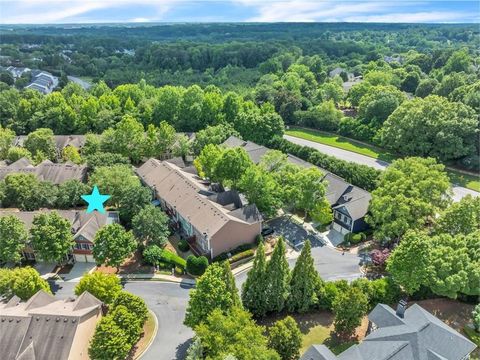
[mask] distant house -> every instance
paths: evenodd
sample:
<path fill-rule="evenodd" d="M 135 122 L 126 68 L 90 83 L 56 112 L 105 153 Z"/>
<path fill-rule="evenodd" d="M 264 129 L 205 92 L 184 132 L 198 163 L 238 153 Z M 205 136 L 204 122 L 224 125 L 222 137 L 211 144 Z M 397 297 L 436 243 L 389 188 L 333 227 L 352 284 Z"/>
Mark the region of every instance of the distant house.
<path fill-rule="evenodd" d="M 86 291 L 75 299 L 59 300 L 41 290 L 24 303 L 16 295 L 7 302 L 0 302 L 0 340 L 1 358 L 7 360 L 41 360 L 45 359 L 52 360 L 89 360 L 88 351 L 89 343 L 94 334 L 96 325 L 102 316 L 102 302 Z"/>
<path fill-rule="evenodd" d="M 24 74 L 32 71 L 30 69 L 26 67 L 18 67 L 10 66 L 5 69 L 10 72 L 15 80 L 19 78 Z"/>
<path fill-rule="evenodd" d="M 38 180 L 43 181 L 48 181 L 54 184 L 60 184 L 68 180 L 77 180 L 82 182 L 86 182 L 87 172 L 87 165 L 77 165 L 69 162 L 65 163 L 54 163 L 48 160 L 46 160 L 36 166 L 32 164 L 30 160 L 26 158 L 22 158 L 11 164 L 6 166 L 0 166 L 0 181 L 10 174 L 17 173 L 26 173 L 35 175 Z"/>
<path fill-rule="evenodd" d="M 212 258 L 220 254 L 231 250 L 242 244 L 254 242 L 262 227 L 262 216 L 254 204 L 247 204 L 237 192 L 232 190 L 224 191 L 219 186 L 215 186 L 197 176 L 195 168 L 185 168 L 181 161 L 175 164 L 170 161 L 161 161 L 154 159 L 150 159 L 135 171 L 145 185 L 152 189 L 154 196 L 162 208 L 171 218 L 173 228 L 181 233 L 189 242 L 193 250 L 199 254 L 203 254 Z"/>
<path fill-rule="evenodd" d="M 426 360 L 461 360 L 468 359 L 471 352 L 475 349 L 476 345 L 424 309 L 416 304 L 405 310 L 406 304 L 401 302 L 396 312 L 388 306 L 383 304 L 378 304 L 369 315 L 371 333 L 366 336 L 360 344 L 352 346 L 340 354 L 335 356 L 325 345 L 314 345 L 310 347 L 300 360 Z"/>
<path fill-rule="evenodd" d="M 404 59 L 402 56 L 384 56 L 383 58 L 385 62 L 389 63 L 390 64 L 396 62 L 400 64 L 402 64 Z"/>
<path fill-rule="evenodd" d="M 52 92 L 52 91 L 58 84 L 58 77 L 54 76 L 48 72 L 39 70 L 31 70 L 32 78 L 32 82 L 24 88 L 29 89 L 33 89 L 38 91 L 44 94 L 48 94 Z"/>
<path fill-rule="evenodd" d="M 57 152 L 57 156 L 60 157 L 64 148 L 71 146 L 76 147 L 74 148 L 81 149 L 85 145 L 86 139 L 86 135 L 54 135 L 54 140 Z M 28 136 L 26 135 L 21 135 L 15 137 L 13 141 L 13 146 L 23 147 L 26 140 Z"/>
<path fill-rule="evenodd" d="M 360 232 L 368 228 L 365 218 L 371 198 L 370 193 L 349 183 L 342 178 L 324 169 L 318 167 L 325 175 L 323 180 L 326 184 L 326 198 L 331 205 L 334 217 L 332 224 L 333 229 L 342 234 L 346 234 L 352 232 Z M 270 150 L 266 147 L 249 141 L 245 141 L 234 136 L 231 136 L 222 144 L 227 147 L 242 147 L 247 153 L 254 164 L 258 164 L 265 153 Z M 306 168 L 316 166 L 290 154 L 287 154 L 287 161 L 293 164 Z"/>
<path fill-rule="evenodd" d="M 99 229 L 108 224 L 115 223 L 119 221 L 117 212 L 107 212 L 103 214 L 96 211 L 88 214 L 83 210 L 56 210 L 60 215 L 71 223 L 71 228 L 75 245 L 69 253 L 65 257 L 64 262 L 68 263 L 77 262 L 95 262 L 92 253 L 95 235 Z M 51 212 L 53 210 L 24 211 L 8 210 L 0 209 L 0 217 L 12 215 L 16 217 L 24 223 L 26 229 L 28 230 L 32 227 L 34 219 L 38 214 Z M 28 260 L 37 260 L 35 249 L 28 245 L 22 252 L 24 257 Z"/>

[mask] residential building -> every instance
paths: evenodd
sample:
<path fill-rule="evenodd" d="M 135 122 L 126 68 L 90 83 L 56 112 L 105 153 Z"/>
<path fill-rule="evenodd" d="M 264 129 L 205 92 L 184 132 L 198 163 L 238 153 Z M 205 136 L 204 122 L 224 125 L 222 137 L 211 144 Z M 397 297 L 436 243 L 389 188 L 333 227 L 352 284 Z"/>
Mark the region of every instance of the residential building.
<path fill-rule="evenodd" d="M 0 166 L 0 181 L 10 174 L 15 173 L 27 173 L 35 175 L 39 181 L 48 181 L 54 184 L 60 184 L 68 180 L 77 180 L 85 183 L 87 176 L 87 165 L 77 165 L 70 162 L 64 163 L 54 163 L 48 160 L 46 160 L 36 166 L 32 164 L 30 160 L 26 158 L 22 158 L 11 164 L 6 166 Z"/>
<path fill-rule="evenodd" d="M 86 135 L 54 135 L 54 140 L 57 153 L 57 157 L 61 157 L 63 149 L 69 146 L 72 146 L 80 150 L 84 146 L 86 139 Z M 21 135 L 15 137 L 13 141 L 13 146 L 24 147 L 24 143 L 28 136 L 26 135 Z"/>
<path fill-rule="evenodd" d="M 102 316 L 102 302 L 86 291 L 75 299 L 58 300 L 50 294 L 40 290 L 26 302 L 22 302 L 16 295 L 7 302 L 0 302 L 0 340 L 1 358 L 7 360 L 41 360 L 45 359 L 52 360 L 89 360 L 88 351 L 89 343 L 94 334 L 96 325 Z"/>
<path fill-rule="evenodd" d="M 24 88 L 29 89 L 33 89 L 38 91 L 44 94 L 48 94 L 52 92 L 54 88 L 58 86 L 58 77 L 54 76 L 48 72 L 39 70 L 31 70 L 32 78 L 32 82 Z"/>
<path fill-rule="evenodd" d="M 56 210 L 60 215 L 71 223 L 71 228 L 75 244 L 71 251 L 65 256 L 64 262 L 68 263 L 77 262 L 95 262 L 92 253 L 95 235 L 99 229 L 106 225 L 119 222 L 118 213 L 114 212 L 107 212 L 103 214 L 96 211 L 88 214 L 83 210 Z M 44 213 L 48 213 L 55 210 L 22 211 L 0 209 L 0 217 L 12 215 L 21 220 L 24 224 L 27 231 L 32 227 L 35 216 Z M 29 260 L 38 260 L 34 249 L 31 245 L 27 245 L 23 251 L 23 256 Z"/>
<path fill-rule="evenodd" d="M 368 212 L 368 208 L 371 197 L 370 193 L 349 183 L 342 178 L 324 169 L 318 167 L 325 175 L 323 179 L 326 186 L 326 198 L 331 206 L 333 211 L 334 219 L 331 226 L 334 230 L 342 234 L 346 234 L 352 232 L 360 232 L 367 229 L 368 225 L 365 221 L 365 217 Z M 227 147 L 242 147 L 246 151 L 253 163 L 258 164 L 265 153 L 270 150 L 266 147 L 249 141 L 245 141 L 234 136 L 231 136 L 222 144 Z M 290 154 L 287 154 L 287 162 L 306 168 L 316 166 L 310 163 Z"/>
<path fill-rule="evenodd" d="M 189 241 L 192 248 L 196 253 L 206 255 L 212 258 L 222 253 L 227 252 L 242 244 L 253 243 L 262 230 L 262 216 L 254 204 L 246 204 L 245 200 L 235 191 L 231 190 L 225 191 L 219 186 L 208 182 L 200 178 L 193 167 L 183 167 L 182 162 L 166 161 L 160 161 L 156 159 L 150 159 L 135 171 L 145 185 L 152 189 L 154 196 L 162 208 L 171 218 L 173 228 Z"/>
<path fill-rule="evenodd" d="M 10 66 L 5 69 L 10 72 L 15 80 L 19 78 L 24 74 L 32 71 L 30 69 L 26 67 L 18 67 Z"/>
<path fill-rule="evenodd" d="M 396 311 L 384 304 L 378 304 L 368 316 L 370 322 L 369 333 L 360 344 L 352 346 L 340 354 L 336 356 L 325 345 L 312 345 L 300 360 L 427 360 L 461 360 L 468 359 L 471 352 L 475 349 L 476 345 L 415 303 L 406 310 L 406 303 L 401 301 Z"/>

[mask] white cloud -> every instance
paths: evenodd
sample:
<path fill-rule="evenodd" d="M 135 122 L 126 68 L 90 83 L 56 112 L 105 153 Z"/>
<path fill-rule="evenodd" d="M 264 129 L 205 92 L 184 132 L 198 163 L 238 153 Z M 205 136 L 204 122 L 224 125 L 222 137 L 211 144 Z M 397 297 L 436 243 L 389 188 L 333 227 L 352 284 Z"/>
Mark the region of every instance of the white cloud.
<path fill-rule="evenodd" d="M 312 22 L 316 21 L 337 22 L 460 22 L 466 19 L 478 20 L 478 14 L 472 14 L 464 12 L 430 11 L 424 11 L 425 6 L 435 8 L 435 2 L 403 1 L 384 1 L 380 0 L 360 1 L 353 1 L 323 0 L 319 1 L 307 0 L 236 0 L 236 3 L 253 8 L 258 14 L 247 20 L 255 22 Z M 405 8 L 412 9 L 408 13 Z"/>
<path fill-rule="evenodd" d="M 151 10 L 148 17 L 142 17 L 132 18 L 130 22 L 141 19 L 145 21 L 156 20 L 160 20 L 171 8 L 176 3 L 181 0 L 164 0 L 160 1 L 138 0 L 40 0 L 0 0 L 0 23 L 17 24 L 26 23 L 43 24 L 50 23 L 75 22 L 75 19 L 81 18 L 85 15 L 96 10 L 115 9 L 132 7 L 141 5 L 148 6 Z M 104 20 L 94 19 L 89 19 L 85 22 L 105 22 Z M 127 19 L 128 17 L 128 12 L 125 13 Z"/>

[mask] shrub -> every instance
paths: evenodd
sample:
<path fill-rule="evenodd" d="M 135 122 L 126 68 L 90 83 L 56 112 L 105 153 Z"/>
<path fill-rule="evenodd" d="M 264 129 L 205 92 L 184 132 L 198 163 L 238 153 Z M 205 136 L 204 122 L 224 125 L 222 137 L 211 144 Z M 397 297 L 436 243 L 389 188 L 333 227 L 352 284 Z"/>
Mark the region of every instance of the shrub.
<path fill-rule="evenodd" d="M 222 253 L 214 258 L 213 257 L 213 262 L 217 262 L 227 260 L 228 258 L 228 254 L 234 255 L 247 250 L 252 249 L 253 245 L 254 244 L 243 244 L 239 246 L 230 251 Z"/>
<path fill-rule="evenodd" d="M 128 340 L 128 337 L 125 333 L 115 322 L 111 316 L 103 317 L 97 325 L 94 335 L 90 343 L 89 349 L 88 351 L 90 359 L 95 360 L 120 359 L 125 359 L 131 349 L 131 345 Z"/>
<path fill-rule="evenodd" d="M 192 275 L 197 276 L 203 275 L 203 274 L 208 266 L 208 260 L 207 258 L 203 256 L 197 257 L 193 255 L 189 255 L 187 259 L 186 264 L 186 269 L 188 273 Z"/>
<path fill-rule="evenodd" d="M 135 315 L 139 321 L 142 327 L 145 322 L 148 314 L 148 310 L 146 305 L 143 299 L 135 295 L 125 291 L 121 291 L 115 299 L 112 307 L 112 311 L 116 309 L 116 308 L 121 305 L 128 309 L 127 310 Z"/>
<path fill-rule="evenodd" d="M 186 251 L 190 250 L 190 247 L 187 241 L 182 239 L 182 240 L 179 241 L 178 246 L 179 250 L 183 252 L 188 252 Z"/>
<path fill-rule="evenodd" d="M 178 266 L 182 268 L 183 269 L 185 269 L 186 265 L 186 261 L 182 258 L 179 256 L 167 250 L 162 250 L 161 256 L 160 260 L 166 262 L 167 262 L 174 266 Z"/>
<path fill-rule="evenodd" d="M 390 255 L 390 251 L 389 249 L 385 249 L 381 250 L 375 249 L 370 252 L 370 256 L 374 265 L 384 267 L 388 258 Z"/>
<path fill-rule="evenodd" d="M 480 304 L 477 304 L 473 311 L 472 312 L 472 320 L 474 327 L 477 332 L 480 332 Z"/>
<path fill-rule="evenodd" d="M 150 264 L 159 266 L 160 263 L 167 263 L 173 266 L 178 266 L 185 270 L 186 265 L 186 261 L 182 258 L 168 250 L 163 250 L 156 245 L 150 245 L 144 250 L 143 255 L 145 261 Z"/>
<path fill-rule="evenodd" d="M 234 263 L 235 262 L 249 257 L 253 257 L 255 253 L 253 249 L 251 249 L 235 254 L 229 259 L 230 263 Z"/>
<path fill-rule="evenodd" d="M 184 273 L 184 268 L 183 268 L 179 266 L 175 266 L 174 271 L 176 275 L 183 275 Z"/>
<path fill-rule="evenodd" d="M 318 299 L 319 297 L 319 305 L 320 309 L 328 310 L 332 310 L 333 303 L 339 293 L 346 291 L 349 287 L 349 283 L 345 280 L 334 281 L 326 282 L 319 290 Z"/>

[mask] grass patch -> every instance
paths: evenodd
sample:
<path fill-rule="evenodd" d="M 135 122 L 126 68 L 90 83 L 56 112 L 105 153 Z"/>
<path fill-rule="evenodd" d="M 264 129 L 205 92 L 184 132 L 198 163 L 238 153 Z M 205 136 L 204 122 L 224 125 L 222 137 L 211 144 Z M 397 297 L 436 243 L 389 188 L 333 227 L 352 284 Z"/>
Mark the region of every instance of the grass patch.
<path fill-rule="evenodd" d="M 304 334 L 302 341 L 302 346 L 300 352 L 302 354 L 312 345 L 317 344 L 321 344 L 325 342 L 330 336 L 331 328 L 320 325 L 318 325 L 311 328 L 308 333 Z"/>
<path fill-rule="evenodd" d="M 464 332 L 470 340 L 480 347 L 480 333 L 476 332 L 474 329 L 467 325 L 463 327 L 463 330 Z"/>
<path fill-rule="evenodd" d="M 155 320 L 153 314 L 149 311 L 147 319 L 143 327 L 144 334 L 142 336 L 135 346 L 135 349 L 134 354 L 131 358 L 136 359 L 140 356 L 139 355 L 143 353 L 148 345 L 151 341 L 153 336 L 154 336 L 155 326 Z"/>
<path fill-rule="evenodd" d="M 480 178 L 477 176 L 465 174 L 454 170 L 448 169 L 446 170 L 451 182 L 454 184 L 457 184 L 463 187 L 480 192 Z"/>
<path fill-rule="evenodd" d="M 288 135 L 293 136 L 342 149 L 384 161 L 390 162 L 396 159 L 397 157 L 390 153 L 375 146 L 359 142 L 349 138 L 343 137 L 338 135 L 317 130 L 298 128 L 292 128 L 284 132 Z"/>
<path fill-rule="evenodd" d="M 353 152 L 373 158 L 389 162 L 391 162 L 398 157 L 376 146 L 362 143 L 349 138 L 344 137 L 334 134 L 316 130 L 292 127 L 291 129 L 285 131 L 285 134 L 307 140 Z M 465 174 L 451 169 L 445 169 L 452 183 L 466 188 L 480 192 L 480 179 L 478 176 Z"/>

